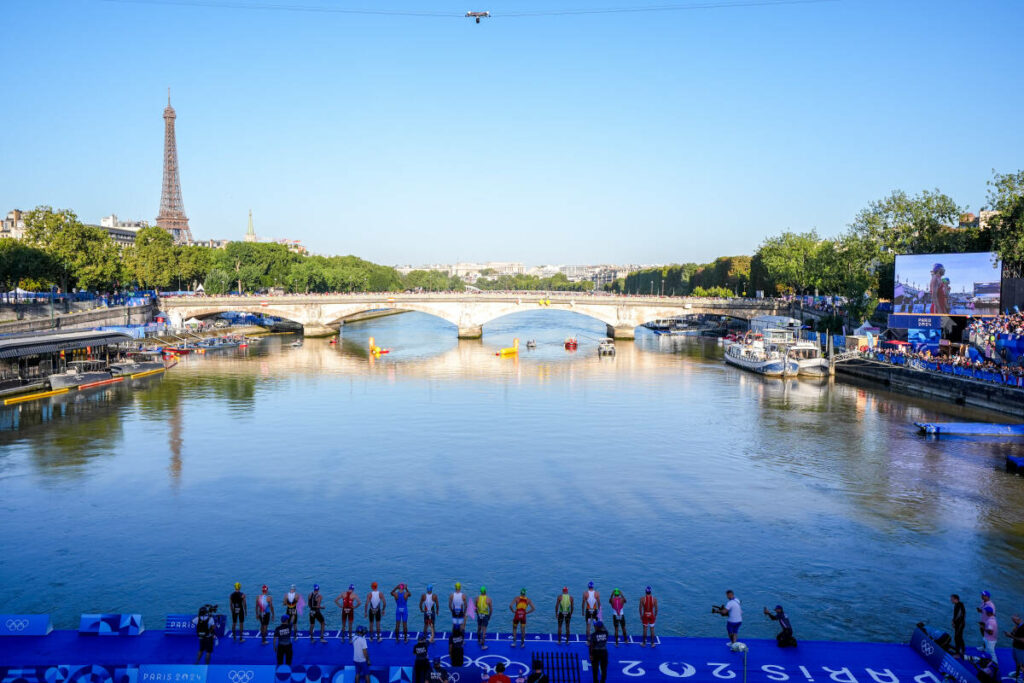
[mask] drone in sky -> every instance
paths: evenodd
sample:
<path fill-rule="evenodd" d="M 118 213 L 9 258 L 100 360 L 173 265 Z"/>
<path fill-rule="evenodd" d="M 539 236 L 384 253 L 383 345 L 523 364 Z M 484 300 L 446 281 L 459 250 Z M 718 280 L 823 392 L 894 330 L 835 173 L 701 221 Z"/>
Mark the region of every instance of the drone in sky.
<path fill-rule="evenodd" d="M 486 18 L 491 16 L 489 11 L 467 11 L 464 17 L 471 18 L 475 18 L 475 23 L 479 24 L 481 19 L 482 18 Z"/>

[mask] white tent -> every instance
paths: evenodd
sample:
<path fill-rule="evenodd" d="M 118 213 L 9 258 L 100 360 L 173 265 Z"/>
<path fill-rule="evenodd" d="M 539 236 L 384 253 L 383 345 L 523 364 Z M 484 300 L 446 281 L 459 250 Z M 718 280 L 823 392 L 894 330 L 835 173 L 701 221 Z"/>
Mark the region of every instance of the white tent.
<path fill-rule="evenodd" d="M 184 322 L 184 325 L 191 326 L 196 326 L 200 325 L 204 322 L 198 318 L 192 317 Z"/>

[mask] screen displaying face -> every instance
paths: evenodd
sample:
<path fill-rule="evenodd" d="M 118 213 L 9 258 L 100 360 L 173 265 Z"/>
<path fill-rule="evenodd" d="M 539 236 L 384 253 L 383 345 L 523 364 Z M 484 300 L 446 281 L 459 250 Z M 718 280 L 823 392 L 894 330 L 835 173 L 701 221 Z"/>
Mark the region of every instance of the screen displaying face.
<path fill-rule="evenodd" d="M 981 316 L 999 314 L 1000 308 L 1001 262 L 994 260 L 993 253 L 954 254 L 898 255 L 895 262 L 895 282 L 893 302 L 894 313 L 961 315 Z"/>

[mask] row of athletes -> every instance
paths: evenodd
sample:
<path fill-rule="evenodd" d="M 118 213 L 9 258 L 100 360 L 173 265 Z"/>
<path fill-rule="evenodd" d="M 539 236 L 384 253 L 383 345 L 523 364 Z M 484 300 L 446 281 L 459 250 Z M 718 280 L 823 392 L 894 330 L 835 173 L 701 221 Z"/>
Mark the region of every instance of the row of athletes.
<path fill-rule="evenodd" d="M 381 641 L 381 623 L 388 604 L 385 594 L 374 581 L 363 601 L 352 584 L 333 601 L 341 611 L 341 637 L 353 638 L 355 612 L 361 605 L 369 626 L 369 637 Z M 453 627 L 458 627 L 464 632 L 467 618 L 475 618 L 477 625 L 476 639 L 480 647 L 486 651 L 487 630 L 493 611 L 493 603 L 484 585 L 480 587 L 479 594 L 472 603 L 458 581 L 446 600 Z M 309 636 L 312 643 L 316 624 L 320 624 L 320 641 L 325 643 L 324 632 L 326 626 L 324 600 L 318 583 L 304 601 L 293 583 L 281 602 L 294 634 L 300 611 L 306 606 L 309 611 Z M 643 633 L 640 647 L 655 646 L 655 625 L 658 614 L 658 599 L 653 595 L 651 586 L 647 586 L 637 606 Z M 400 631 L 404 642 L 408 642 L 409 599 L 413 596 L 406 583 L 399 583 L 388 594 L 394 599 L 395 615 L 394 639 L 399 643 Z M 524 647 L 527 617 L 537 609 L 523 587 L 509 605 L 513 620 L 513 647 L 518 632 L 520 643 Z M 555 601 L 555 614 L 558 625 L 558 643 L 569 642 L 571 620 L 576 611 L 576 600 L 564 586 Z M 244 621 L 248 612 L 247 597 L 237 581 L 229 599 L 232 622 L 232 639 L 238 642 L 243 642 Z M 418 604 L 423 620 L 423 632 L 430 632 L 430 643 L 436 639 L 435 624 L 440 610 L 440 599 L 429 583 Z M 591 580 L 582 595 L 581 602 L 587 638 L 591 633 L 592 625 L 601 618 L 603 611 L 600 594 Z M 629 644 L 626 628 L 626 596 L 616 587 L 608 600 L 614 628 L 615 645 L 619 643 L 620 630 L 624 643 Z M 262 644 L 267 644 L 268 627 L 275 615 L 274 601 L 266 584 L 255 601 Z"/>

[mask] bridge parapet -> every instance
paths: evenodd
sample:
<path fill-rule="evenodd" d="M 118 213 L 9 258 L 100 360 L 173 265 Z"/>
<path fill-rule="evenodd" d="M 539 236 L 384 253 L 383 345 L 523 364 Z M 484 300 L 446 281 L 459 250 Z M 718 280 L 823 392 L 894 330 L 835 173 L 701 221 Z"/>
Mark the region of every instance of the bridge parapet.
<path fill-rule="evenodd" d="M 257 312 L 288 319 L 302 324 L 308 332 L 330 333 L 348 317 L 371 310 L 386 309 L 419 311 L 445 319 L 457 327 L 461 338 L 481 337 L 483 324 L 505 315 L 540 308 L 573 311 L 605 322 L 618 338 L 632 338 L 635 327 L 651 320 L 691 314 L 708 313 L 748 319 L 757 315 L 785 313 L 789 307 L 787 302 L 771 299 L 725 299 L 647 296 L 619 296 L 579 293 L 500 293 L 371 293 L 267 296 L 164 297 L 159 304 L 178 323 L 191 317 L 201 317 L 229 311 Z"/>

